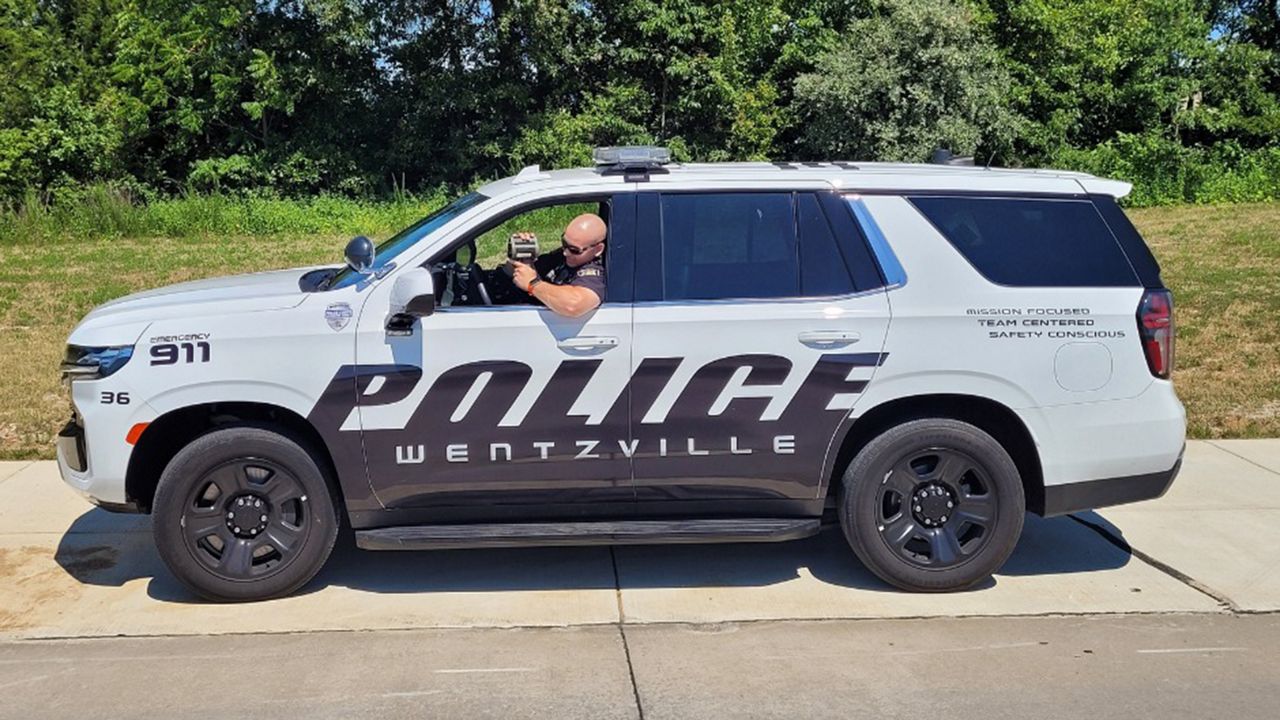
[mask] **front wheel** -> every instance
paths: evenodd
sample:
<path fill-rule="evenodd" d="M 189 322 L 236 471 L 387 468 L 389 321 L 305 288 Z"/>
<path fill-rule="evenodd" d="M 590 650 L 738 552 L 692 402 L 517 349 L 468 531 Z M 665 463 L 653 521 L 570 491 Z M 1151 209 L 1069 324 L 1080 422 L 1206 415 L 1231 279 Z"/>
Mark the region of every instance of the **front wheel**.
<path fill-rule="evenodd" d="M 999 569 L 1011 554 L 1021 533 L 1026 506 L 1019 472 L 1006 450 L 992 437 L 974 425 L 951 419 L 922 419 L 895 426 L 870 441 L 851 462 L 843 477 L 839 519 L 847 539 L 861 562 L 881 579 L 902 589 L 926 592 L 945 592 L 973 587 Z"/>
<path fill-rule="evenodd" d="M 204 434 L 179 451 L 161 475 L 153 506 L 153 532 L 161 558 L 180 581 L 197 594 L 214 601 L 241 601 L 265 599 L 289 594 L 310 580 L 325 563 L 337 537 L 338 518 L 333 497 L 318 462 L 301 442 L 279 432 L 257 427 L 231 427 Z"/>

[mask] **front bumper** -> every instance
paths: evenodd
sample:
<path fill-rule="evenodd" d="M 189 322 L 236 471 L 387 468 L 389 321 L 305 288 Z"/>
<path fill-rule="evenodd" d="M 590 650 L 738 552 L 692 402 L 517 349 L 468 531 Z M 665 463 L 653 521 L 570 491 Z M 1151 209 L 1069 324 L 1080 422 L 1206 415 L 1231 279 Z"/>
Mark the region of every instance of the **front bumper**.
<path fill-rule="evenodd" d="M 1047 517 L 1158 498 L 1165 494 L 1180 470 L 1184 456 L 1180 453 L 1175 464 L 1167 471 L 1124 477 L 1111 478 L 1049 486 L 1045 488 L 1043 516 Z"/>
<path fill-rule="evenodd" d="M 60 474 L 66 484 L 93 505 L 112 512 L 125 513 L 140 513 L 144 511 L 133 501 L 124 496 L 107 498 L 102 496 L 109 494 L 115 495 L 117 490 L 123 488 L 123 482 L 109 481 L 105 482 L 95 477 L 89 472 L 84 445 L 83 431 L 76 433 L 64 427 L 57 440 L 56 454 Z"/>
<path fill-rule="evenodd" d="M 68 470 L 78 473 L 84 473 L 88 470 L 84 428 L 74 416 L 58 434 L 56 442 L 56 449 L 60 464 L 64 462 Z"/>
<path fill-rule="evenodd" d="M 73 416 L 55 438 L 56 455 L 60 475 L 65 483 L 92 504 L 114 511 L 137 512 L 127 495 L 125 479 L 132 446 L 125 442 L 123 431 L 139 420 L 147 421 L 149 410 L 142 402 L 124 408 L 96 403 L 97 382 L 80 380 L 72 384 Z"/>

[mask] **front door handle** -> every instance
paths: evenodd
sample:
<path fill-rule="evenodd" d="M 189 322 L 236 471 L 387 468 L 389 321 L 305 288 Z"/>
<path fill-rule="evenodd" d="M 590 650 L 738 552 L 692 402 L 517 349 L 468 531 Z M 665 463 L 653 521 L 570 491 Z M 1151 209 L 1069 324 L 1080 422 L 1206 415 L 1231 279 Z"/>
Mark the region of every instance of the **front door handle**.
<path fill-rule="evenodd" d="M 581 336 L 568 338 L 558 341 L 557 345 L 561 350 L 578 351 L 596 349 L 608 349 L 618 346 L 620 342 L 618 337 L 612 336 Z"/>
<path fill-rule="evenodd" d="M 806 331 L 798 334 L 798 339 L 801 343 L 821 345 L 846 345 L 855 343 L 860 340 L 860 334 L 856 332 L 831 330 L 823 330 L 819 331 Z"/>

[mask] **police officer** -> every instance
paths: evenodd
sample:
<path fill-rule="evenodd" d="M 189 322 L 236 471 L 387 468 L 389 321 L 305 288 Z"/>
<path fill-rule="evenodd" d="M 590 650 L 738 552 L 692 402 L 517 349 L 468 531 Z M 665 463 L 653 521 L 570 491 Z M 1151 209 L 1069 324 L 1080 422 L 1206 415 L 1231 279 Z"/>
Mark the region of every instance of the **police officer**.
<path fill-rule="evenodd" d="M 606 285 L 602 257 L 606 235 L 606 224 L 596 214 L 586 213 L 573 218 L 562 235 L 561 248 L 539 256 L 532 265 L 514 261 L 512 279 L 517 287 L 558 314 L 568 317 L 578 317 L 596 309 L 604 299 Z M 519 236 L 532 237 L 527 232 Z"/>

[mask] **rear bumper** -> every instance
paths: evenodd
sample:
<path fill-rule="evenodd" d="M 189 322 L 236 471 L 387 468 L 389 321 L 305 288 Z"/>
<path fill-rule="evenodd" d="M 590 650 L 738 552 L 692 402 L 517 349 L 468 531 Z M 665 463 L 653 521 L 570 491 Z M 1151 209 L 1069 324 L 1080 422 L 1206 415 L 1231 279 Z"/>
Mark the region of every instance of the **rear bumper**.
<path fill-rule="evenodd" d="M 1185 449 L 1186 435 L 1185 411 L 1169 382 L 1156 380 L 1143 393 L 1134 398 L 1046 407 L 1026 413 L 1025 420 L 1035 440 L 1041 462 L 1044 496 L 1028 497 L 1029 508 L 1046 515 L 1059 514 L 1087 507 L 1098 507 L 1157 497 L 1172 477 Z"/>
<path fill-rule="evenodd" d="M 1180 470 L 1183 458 L 1180 453 L 1177 461 L 1168 471 L 1049 486 L 1045 488 L 1043 516 L 1047 517 L 1158 498 L 1165 494 Z"/>

